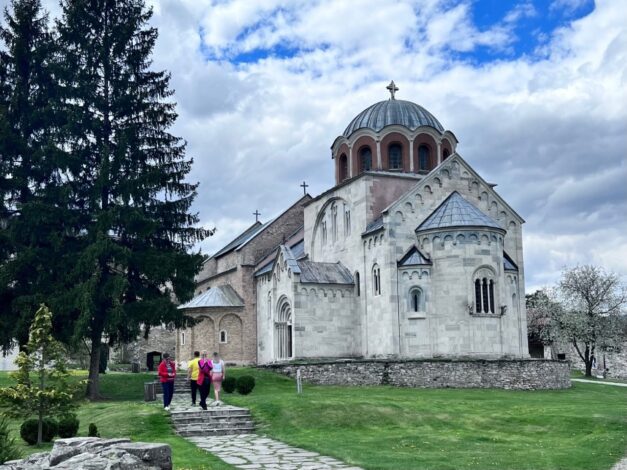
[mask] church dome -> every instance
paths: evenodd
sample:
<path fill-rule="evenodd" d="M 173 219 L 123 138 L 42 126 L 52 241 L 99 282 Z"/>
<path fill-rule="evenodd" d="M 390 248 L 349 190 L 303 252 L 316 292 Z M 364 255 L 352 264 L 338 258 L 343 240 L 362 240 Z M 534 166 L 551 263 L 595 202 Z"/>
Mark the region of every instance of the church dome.
<path fill-rule="evenodd" d="M 399 100 L 392 98 L 372 105 L 361 112 L 352 120 L 343 133 L 343 137 L 349 137 L 351 134 L 359 129 L 367 128 L 377 132 L 390 125 L 401 125 L 413 131 L 421 126 L 429 126 L 443 133 L 444 129 L 440 123 L 429 111 L 415 103 L 403 100 Z"/>

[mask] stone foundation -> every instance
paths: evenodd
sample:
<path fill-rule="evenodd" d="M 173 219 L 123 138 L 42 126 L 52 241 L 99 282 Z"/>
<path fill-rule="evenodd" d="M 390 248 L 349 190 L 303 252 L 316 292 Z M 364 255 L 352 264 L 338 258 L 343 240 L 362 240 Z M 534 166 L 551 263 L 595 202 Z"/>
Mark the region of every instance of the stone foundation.
<path fill-rule="evenodd" d="M 570 364 L 566 361 L 558 361 L 537 359 L 517 360 L 472 360 L 442 360 L 431 359 L 427 360 L 359 360 L 349 361 L 343 360 L 300 363 L 274 364 L 259 367 L 295 378 L 299 368 L 303 380 L 310 383 L 328 385 L 392 385 L 402 387 L 427 388 L 497 388 L 517 390 L 558 389 L 570 388 Z"/>

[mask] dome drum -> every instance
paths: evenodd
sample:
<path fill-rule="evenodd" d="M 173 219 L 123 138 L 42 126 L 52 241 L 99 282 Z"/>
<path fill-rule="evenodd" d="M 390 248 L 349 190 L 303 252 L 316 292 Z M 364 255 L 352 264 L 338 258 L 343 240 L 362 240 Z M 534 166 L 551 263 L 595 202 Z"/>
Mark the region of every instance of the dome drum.
<path fill-rule="evenodd" d="M 342 135 L 337 138 L 332 147 L 332 157 L 335 161 L 336 185 L 365 171 L 393 171 L 418 174 L 426 174 L 455 152 L 457 140 L 453 133 L 446 130 L 430 112 L 415 103 L 403 100 L 395 100 L 393 93 L 391 99 L 373 104 L 357 115 L 348 125 Z"/>

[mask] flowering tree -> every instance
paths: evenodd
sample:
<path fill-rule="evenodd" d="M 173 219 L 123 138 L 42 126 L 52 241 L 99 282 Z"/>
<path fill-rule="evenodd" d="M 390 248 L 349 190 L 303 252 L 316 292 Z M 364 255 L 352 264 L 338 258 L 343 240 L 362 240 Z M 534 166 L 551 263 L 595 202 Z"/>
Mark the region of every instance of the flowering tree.
<path fill-rule="evenodd" d="M 50 416 L 61 415 L 76 407 L 80 389 L 86 382 L 74 381 L 70 382 L 65 359 L 66 353 L 62 345 L 52 337 L 52 312 L 43 304 L 38 310 L 30 327 L 29 341 L 16 360 L 19 369 L 12 374 L 17 383 L 10 387 L 0 389 L 0 405 L 7 415 L 15 417 L 28 417 L 36 415 L 39 421 L 37 443 L 41 445 L 43 418 Z"/>
<path fill-rule="evenodd" d="M 559 333 L 562 338 L 572 344 L 585 365 L 585 376 L 591 376 L 594 357 L 598 351 L 618 351 L 627 337 L 624 326 L 625 316 L 624 310 L 627 305 L 627 290 L 616 273 L 606 273 L 602 267 L 587 265 L 577 267 L 564 271 L 558 286 L 559 298 L 562 308 L 555 311 L 554 318 Z"/>

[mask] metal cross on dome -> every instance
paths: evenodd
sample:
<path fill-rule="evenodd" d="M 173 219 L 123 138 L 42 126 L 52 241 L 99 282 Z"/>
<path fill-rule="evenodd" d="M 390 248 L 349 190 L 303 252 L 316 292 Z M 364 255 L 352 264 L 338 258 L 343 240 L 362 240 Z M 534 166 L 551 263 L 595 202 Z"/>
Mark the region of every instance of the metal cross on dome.
<path fill-rule="evenodd" d="M 385 88 L 388 89 L 390 91 L 392 100 L 395 100 L 395 92 L 399 90 L 399 89 L 395 84 L 393 80 L 392 80 L 388 86 Z"/>

